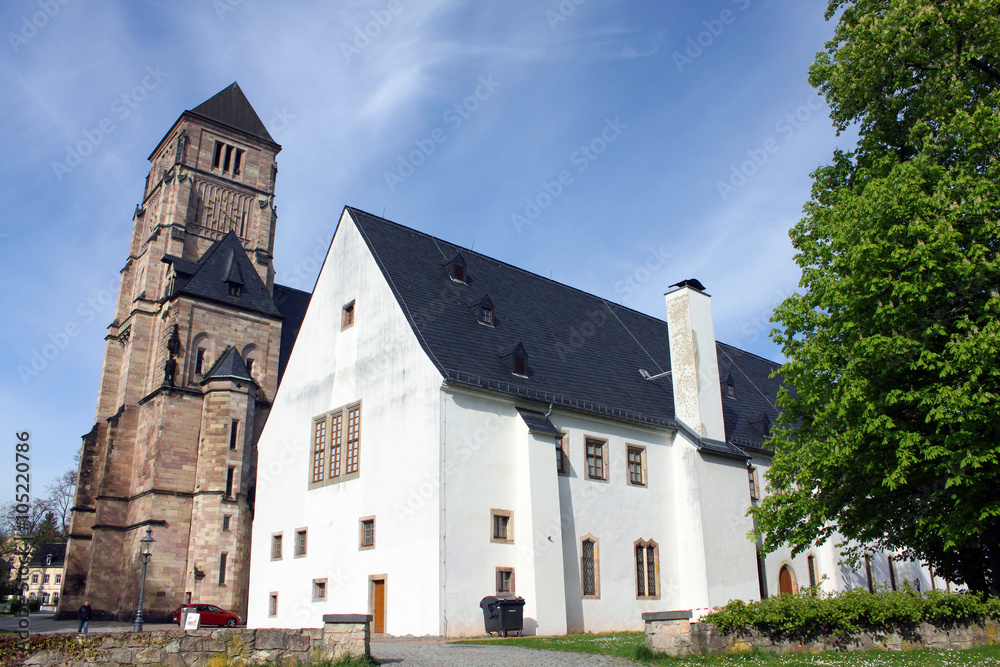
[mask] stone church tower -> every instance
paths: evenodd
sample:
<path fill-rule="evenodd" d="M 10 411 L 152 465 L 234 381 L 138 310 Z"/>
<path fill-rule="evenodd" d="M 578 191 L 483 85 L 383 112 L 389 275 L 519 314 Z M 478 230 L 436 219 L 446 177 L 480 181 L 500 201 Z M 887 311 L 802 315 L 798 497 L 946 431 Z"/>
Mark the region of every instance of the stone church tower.
<path fill-rule="evenodd" d="M 72 616 L 86 598 L 98 615 L 132 616 L 137 606 L 140 583 L 139 540 L 150 527 L 155 542 L 146 580 L 144 606 L 146 620 L 162 619 L 184 602 L 211 603 L 246 615 L 250 535 L 254 506 L 256 445 L 309 299 L 308 293 L 275 285 L 272 257 L 277 217 L 274 203 L 277 145 L 236 82 L 202 104 L 182 114 L 149 157 L 151 164 L 140 205 L 135 210 L 129 254 L 122 269 L 115 318 L 109 326 L 95 424 L 84 437 L 59 616 Z"/>

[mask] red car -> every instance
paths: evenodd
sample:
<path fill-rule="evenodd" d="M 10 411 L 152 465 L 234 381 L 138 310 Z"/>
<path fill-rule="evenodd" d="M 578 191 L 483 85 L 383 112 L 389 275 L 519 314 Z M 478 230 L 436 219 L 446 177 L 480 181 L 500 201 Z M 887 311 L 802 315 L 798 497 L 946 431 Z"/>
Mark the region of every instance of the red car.
<path fill-rule="evenodd" d="M 177 609 L 173 615 L 173 622 L 180 624 L 182 609 L 187 608 L 200 614 L 200 626 L 212 625 L 217 626 L 235 627 L 243 622 L 241 618 L 238 614 L 224 610 L 217 606 L 208 604 L 186 604 Z"/>

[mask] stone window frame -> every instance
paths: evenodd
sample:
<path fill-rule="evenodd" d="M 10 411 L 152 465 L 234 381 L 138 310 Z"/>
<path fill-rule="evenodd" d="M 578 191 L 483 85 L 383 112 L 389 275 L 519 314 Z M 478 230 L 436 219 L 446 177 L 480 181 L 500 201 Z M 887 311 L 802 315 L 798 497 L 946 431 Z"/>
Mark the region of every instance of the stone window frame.
<path fill-rule="evenodd" d="M 571 468 L 569 454 L 569 434 L 564 431 L 556 439 L 555 447 L 557 452 L 556 461 L 557 474 L 561 476 L 570 476 Z M 559 455 L 561 452 L 561 458 Z"/>
<path fill-rule="evenodd" d="M 273 618 L 277 616 L 278 610 L 278 601 L 279 591 L 269 591 L 268 617 Z"/>
<path fill-rule="evenodd" d="M 647 465 L 647 447 L 642 445 L 630 444 L 626 444 L 627 485 L 645 488 L 648 488 Z M 633 467 L 631 458 L 633 453 L 637 454 L 638 458 L 638 469 L 639 481 L 633 480 Z"/>
<path fill-rule="evenodd" d="M 218 586 L 225 587 L 226 585 L 226 570 L 228 563 L 228 552 L 220 552 L 219 563 L 219 571 Z"/>
<path fill-rule="evenodd" d="M 818 570 L 816 566 L 816 558 L 814 554 L 811 553 L 807 555 L 807 570 L 809 581 L 809 585 L 811 588 L 816 586 L 818 582 Z"/>
<path fill-rule="evenodd" d="M 599 539 L 589 532 L 580 538 L 581 588 L 581 597 L 584 599 L 600 599 L 601 595 L 600 580 L 600 572 Z M 588 542 L 593 543 L 593 569 L 594 589 L 591 594 L 586 594 L 586 573 L 585 550 L 583 545 Z"/>
<path fill-rule="evenodd" d="M 311 490 L 360 478 L 361 427 L 363 416 L 363 401 L 357 400 L 314 417 L 311 421 L 309 441 L 311 456 L 307 489 Z M 356 454 L 355 470 L 347 472 L 352 451 Z M 352 426 L 356 429 L 357 437 L 354 442 L 349 439 L 352 434 Z M 352 416 L 356 412 L 356 423 L 352 425 Z M 318 439 L 322 431 L 322 442 Z M 323 462 L 317 461 L 320 455 Z M 321 469 L 322 475 L 316 472 Z M 350 447 L 356 442 L 355 448 Z"/>
<path fill-rule="evenodd" d="M 375 521 L 376 517 L 373 515 L 362 517 L 359 520 L 359 550 L 371 550 L 375 548 L 376 542 L 376 528 Z M 365 532 L 365 523 L 370 523 L 371 527 L 371 539 L 370 543 L 366 544 L 365 539 L 366 535 Z"/>
<path fill-rule="evenodd" d="M 761 497 L 758 470 L 756 466 L 748 465 L 748 482 L 751 502 L 759 501 Z"/>
<path fill-rule="evenodd" d="M 328 598 L 327 578 L 312 579 L 312 601 L 315 602 L 326 601 Z"/>
<path fill-rule="evenodd" d="M 222 531 L 225 532 L 231 532 L 231 522 L 232 514 L 223 514 Z"/>
<path fill-rule="evenodd" d="M 584 459 L 585 461 L 584 472 L 586 480 L 609 483 L 608 449 L 608 439 L 595 436 L 585 435 L 584 440 Z M 599 457 L 602 475 L 592 475 L 589 451 L 589 448 L 592 444 L 599 445 L 600 452 Z M 595 450 L 595 461 L 597 461 L 597 450 Z"/>
<path fill-rule="evenodd" d="M 491 508 L 490 531 L 490 540 L 492 543 L 509 544 L 514 544 L 513 532 L 512 511 L 495 508 Z M 506 522 L 504 523 L 505 533 L 505 537 L 498 537 L 496 529 L 498 525 L 497 517 L 505 518 Z"/>
<path fill-rule="evenodd" d="M 274 561 L 283 560 L 283 532 L 274 532 L 271 536 L 270 560 Z"/>
<path fill-rule="evenodd" d="M 662 592 L 662 579 L 660 575 L 660 569 L 658 543 L 651 539 L 647 540 L 638 539 L 633 544 L 636 591 L 636 600 L 659 600 Z M 650 564 L 649 559 L 651 549 L 654 580 L 652 596 L 648 592 L 650 588 L 648 575 Z M 642 561 L 643 571 L 639 570 L 639 549 L 642 549 Z"/>
<path fill-rule="evenodd" d="M 515 582 L 514 567 L 497 566 L 495 570 L 496 595 L 515 595 Z M 504 590 L 501 585 L 503 581 L 507 581 L 507 589 Z"/>
<path fill-rule="evenodd" d="M 295 530 L 295 541 L 293 545 L 293 558 L 299 558 L 306 557 L 308 548 L 308 530 L 306 526 Z"/>

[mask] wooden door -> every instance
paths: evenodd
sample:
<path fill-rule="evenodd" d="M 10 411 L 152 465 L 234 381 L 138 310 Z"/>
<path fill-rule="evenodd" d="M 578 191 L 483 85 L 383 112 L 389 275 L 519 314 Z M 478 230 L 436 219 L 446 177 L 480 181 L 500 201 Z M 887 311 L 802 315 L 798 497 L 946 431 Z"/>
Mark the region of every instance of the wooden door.
<path fill-rule="evenodd" d="M 794 593 L 792 576 L 788 566 L 784 566 L 780 569 L 779 576 L 779 594 L 790 594 Z"/>
<path fill-rule="evenodd" d="M 385 633 L 385 579 L 372 580 L 372 588 L 373 626 L 373 633 Z"/>

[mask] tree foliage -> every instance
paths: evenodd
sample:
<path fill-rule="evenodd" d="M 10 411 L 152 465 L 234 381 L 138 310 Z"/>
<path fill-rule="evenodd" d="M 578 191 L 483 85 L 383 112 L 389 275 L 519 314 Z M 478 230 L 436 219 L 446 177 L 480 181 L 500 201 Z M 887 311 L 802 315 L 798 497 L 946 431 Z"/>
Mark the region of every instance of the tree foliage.
<path fill-rule="evenodd" d="M 826 17 L 839 19 L 834 36 L 810 68 L 810 82 L 825 94 L 837 129 L 858 128 L 859 139 L 854 151 L 836 153 L 831 164 L 817 169 L 803 219 L 791 231 L 803 289 L 780 304 L 772 318 L 780 327 L 771 333 L 788 360 L 779 371 L 788 388 L 779 398 L 783 412 L 773 443 L 777 452 L 768 479 L 772 493 L 752 513 L 767 550 L 788 542 L 799 551 L 837 535 L 859 542 L 849 556 L 871 547 L 891 550 L 932 565 L 941 575 L 997 596 L 1000 583 L 1000 408 L 1000 259 L 1000 0 L 831 0 Z"/>

